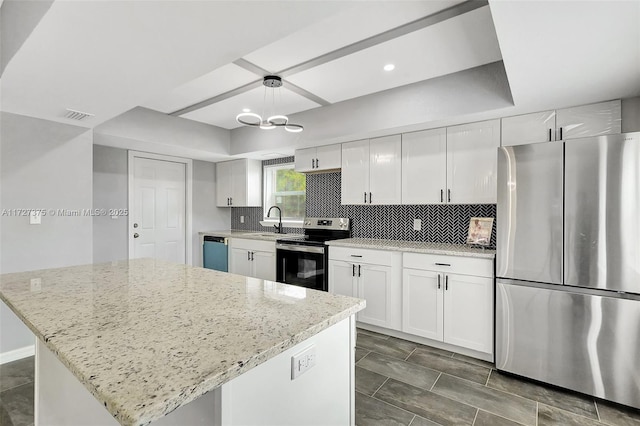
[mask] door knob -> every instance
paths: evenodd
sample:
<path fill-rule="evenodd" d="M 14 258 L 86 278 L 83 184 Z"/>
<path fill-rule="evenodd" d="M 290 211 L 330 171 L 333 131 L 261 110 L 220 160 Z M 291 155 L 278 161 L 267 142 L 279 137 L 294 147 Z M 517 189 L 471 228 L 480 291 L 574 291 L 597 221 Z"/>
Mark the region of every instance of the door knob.
<path fill-rule="evenodd" d="M 134 233 L 133 237 L 136 238 L 140 237 L 139 236 L 139 234 L 138 233 Z"/>

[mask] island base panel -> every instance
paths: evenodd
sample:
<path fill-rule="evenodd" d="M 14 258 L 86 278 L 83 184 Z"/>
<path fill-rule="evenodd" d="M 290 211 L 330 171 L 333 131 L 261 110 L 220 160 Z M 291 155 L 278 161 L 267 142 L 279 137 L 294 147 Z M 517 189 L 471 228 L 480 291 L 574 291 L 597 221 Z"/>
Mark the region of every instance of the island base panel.
<path fill-rule="evenodd" d="M 157 426 L 178 425 L 199 425 L 228 426 L 254 424 L 267 425 L 353 425 L 355 409 L 354 393 L 355 387 L 354 375 L 355 319 L 351 316 L 289 349 L 152 423 Z M 94 425 L 115 426 L 120 424 L 105 408 L 38 338 L 36 346 L 35 395 L 35 426 L 59 425 L 78 426 Z M 291 379 L 292 357 L 313 345 L 316 350 L 316 364 L 296 379 Z"/>

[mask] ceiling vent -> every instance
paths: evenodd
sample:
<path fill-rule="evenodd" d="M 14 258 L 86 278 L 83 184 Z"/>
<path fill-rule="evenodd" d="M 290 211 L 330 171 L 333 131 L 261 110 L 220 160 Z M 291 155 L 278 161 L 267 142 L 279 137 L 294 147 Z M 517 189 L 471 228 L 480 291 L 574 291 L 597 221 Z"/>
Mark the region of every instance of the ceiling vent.
<path fill-rule="evenodd" d="M 64 117 L 70 119 L 80 121 L 90 117 L 94 117 L 94 114 L 87 113 L 67 108 Z"/>

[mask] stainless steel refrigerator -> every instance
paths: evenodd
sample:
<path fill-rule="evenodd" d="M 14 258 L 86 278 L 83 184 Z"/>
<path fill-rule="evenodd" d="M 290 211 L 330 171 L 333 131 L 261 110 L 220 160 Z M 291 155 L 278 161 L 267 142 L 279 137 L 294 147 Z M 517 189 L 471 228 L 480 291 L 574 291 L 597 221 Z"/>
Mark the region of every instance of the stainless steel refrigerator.
<path fill-rule="evenodd" d="M 498 215 L 496 274 L 496 365 L 498 369 L 635 407 L 640 408 L 640 132 L 607 136 L 498 148 Z"/>

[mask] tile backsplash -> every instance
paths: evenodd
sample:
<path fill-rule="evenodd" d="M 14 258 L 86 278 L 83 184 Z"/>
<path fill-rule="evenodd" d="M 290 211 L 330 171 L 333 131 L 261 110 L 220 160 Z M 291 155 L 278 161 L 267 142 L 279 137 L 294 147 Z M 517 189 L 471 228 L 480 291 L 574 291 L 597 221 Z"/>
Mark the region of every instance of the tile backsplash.
<path fill-rule="evenodd" d="M 341 189 L 341 172 L 329 173 L 307 175 L 306 184 L 307 191 L 306 204 L 306 215 L 312 217 L 348 217 L 352 221 L 352 237 L 464 244 L 467 236 L 470 217 L 496 217 L 496 204 L 470 205 L 354 205 L 340 205 Z M 232 208 L 232 229 L 264 231 L 267 230 L 259 224 L 263 214 L 262 208 Z M 413 219 L 422 219 L 422 231 L 413 231 Z M 496 222 L 494 221 L 490 248 L 495 248 L 496 240 Z M 286 233 L 300 233 L 301 229 L 285 228 Z M 240 216 L 245 216 L 245 222 L 240 224 Z M 266 163 L 274 160 L 266 160 L 262 165 L 278 163 Z M 280 161 L 280 163 L 294 161 L 291 156 L 288 161 Z"/>

